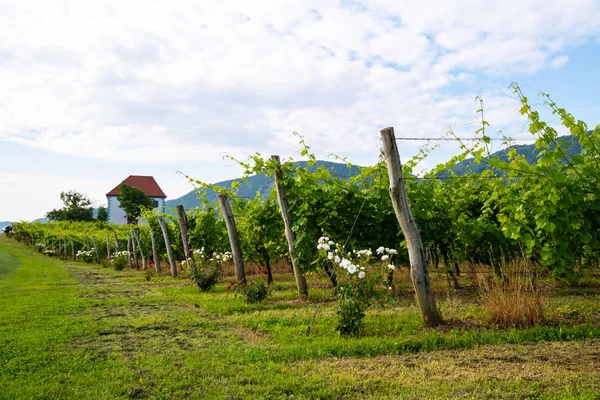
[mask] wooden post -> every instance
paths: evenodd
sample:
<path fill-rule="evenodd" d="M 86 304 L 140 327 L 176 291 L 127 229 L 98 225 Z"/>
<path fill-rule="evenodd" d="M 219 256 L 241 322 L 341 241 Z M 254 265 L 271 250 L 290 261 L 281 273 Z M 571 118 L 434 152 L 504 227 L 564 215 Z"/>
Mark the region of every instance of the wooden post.
<path fill-rule="evenodd" d="M 239 237 L 235 222 L 235 220 L 232 209 L 231 209 L 227 195 L 221 193 L 218 197 L 226 224 L 230 244 L 232 251 L 232 255 L 235 267 L 236 281 L 246 284 L 246 281 L 244 265 L 242 253 L 239 241 Z"/>
<path fill-rule="evenodd" d="M 137 243 L 137 247 L 139 251 L 142 261 L 142 270 L 146 269 L 146 262 L 145 258 L 141 244 L 138 228 L 134 228 L 133 232 L 135 239 Z"/>
<path fill-rule="evenodd" d="M 129 259 L 130 268 L 133 268 L 133 265 L 131 255 L 131 239 L 128 235 L 127 240 L 127 251 L 129 255 L 128 257 Z"/>
<path fill-rule="evenodd" d="M 184 206 L 182 205 L 177 205 L 176 207 L 182 239 L 183 246 L 185 258 L 186 260 L 186 264 L 189 263 L 192 258 L 189 247 L 188 238 L 188 226 L 187 217 L 185 213 Z"/>
<path fill-rule="evenodd" d="M 291 228 L 292 224 L 292 219 L 289 211 L 287 199 L 284 188 L 282 184 L 282 178 L 280 166 L 280 159 L 278 155 L 272 155 L 271 159 L 275 160 L 277 164 L 277 168 L 274 175 L 278 201 L 284 224 L 286 238 L 288 243 L 288 247 L 296 282 L 298 293 L 300 297 L 306 297 L 308 294 L 307 283 L 298 262 L 295 246 L 295 235 Z"/>
<path fill-rule="evenodd" d="M 110 261 L 111 256 L 111 252 L 110 241 L 109 235 L 107 235 L 106 238 L 107 257 Z"/>
<path fill-rule="evenodd" d="M 152 226 L 149 226 L 151 239 L 153 258 L 153 259 L 155 266 L 156 273 L 159 275 L 161 274 L 160 264 L 160 260 L 157 249 L 156 244 L 155 238 Z"/>
<path fill-rule="evenodd" d="M 88 238 L 87 235 L 83 238 L 85 238 L 86 246 L 87 246 L 87 250 L 90 250 L 91 248 L 91 246 Z"/>
<path fill-rule="evenodd" d="M 431 288 L 427 268 L 425 251 L 420 234 L 412 215 L 407 198 L 401 163 L 393 128 L 389 127 L 380 131 L 383 142 L 383 151 L 387 162 L 390 185 L 390 195 L 397 219 L 406 240 L 411 268 L 410 274 L 416 294 L 417 299 L 425 325 L 429 327 L 439 325 L 440 319 L 435 301 L 434 294 Z"/>
<path fill-rule="evenodd" d="M 73 262 L 74 261 L 76 260 L 76 255 L 74 249 L 74 245 L 72 237 L 70 240 L 72 255 Z"/>
<path fill-rule="evenodd" d="M 95 237 L 92 237 L 93 242 L 95 251 L 96 259 L 97 264 L 101 264 L 100 263 L 99 253 L 97 245 L 97 241 Z"/>
<path fill-rule="evenodd" d="M 170 243 L 167 229 L 162 216 L 158 216 L 158 221 L 162 231 L 166 249 L 169 261 L 171 268 L 172 276 L 175 277 L 177 276 L 177 268 Z"/>
<path fill-rule="evenodd" d="M 65 259 L 68 257 L 68 245 L 66 239 L 67 238 L 63 236 L 64 251 L 64 255 Z"/>
<path fill-rule="evenodd" d="M 133 254 L 134 263 L 136 268 L 137 269 L 139 270 L 136 247 L 135 237 L 133 231 L 131 233 L 131 239 Z"/>
<path fill-rule="evenodd" d="M 115 246 L 116 252 L 119 252 L 119 245 L 117 236 L 116 232 L 113 231 L 114 240 L 115 242 Z"/>

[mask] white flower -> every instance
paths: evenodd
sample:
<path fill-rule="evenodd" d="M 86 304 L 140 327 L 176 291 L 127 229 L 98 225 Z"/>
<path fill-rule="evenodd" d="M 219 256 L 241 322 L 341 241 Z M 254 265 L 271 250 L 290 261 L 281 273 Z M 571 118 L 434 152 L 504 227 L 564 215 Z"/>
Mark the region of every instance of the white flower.
<path fill-rule="evenodd" d="M 317 249 L 320 250 L 322 250 L 320 249 L 328 251 L 330 250 L 330 246 L 326 243 L 321 243 L 317 245 Z"/>
<path fill-rule="evenodd" d="M 378 254 L 382 254 L 384 252 L 385 248 L 382 246 L 380 247 L 376 250 L 377 255 Z"/>
<path fill-rule="evenodd" d="M 389 259 L 389 255 L 383 255 L 381 258 L 382 261 L 384 261 L 388 259 Z"/>
<path fill-rule="evenodd" d="M 325 244 L 329 242 L 329 238 L 324 236 L 320 238 L 319 237 L 318 243 L 321 244 Z"/>
<path fill-rule="evenodd" d="M 396 254 L 398 253 L 397 250 L 393 249 L 386 249 L 389 254 Z"/>
<path fill-rule="evenodd" d="M 359 279 L 363 279 L 365 276 L 366 275 L 364 271 L 360 271 L 362 272 L 359 272 L 358 277 Z"/>
<path fill-rule="evenodd" d="M 337 255 L 335 255 L 334 259 L 335 263 L 340 264 L 341 260 L 339 256 Z"/>
<path fill-rule="evenodd" d="M 347 269 L 352 265 L 351 261 L 345 258 L 341 260 L 340 265 L 342 268 Z"/>
<path fill-rule="evenodd" d="M 327 256 L 329 260 L 333 260 L 334 256 L 335 255 L 331 252 L 329 252 Z"/>
<path fill-rule="evenodd" d="M 335 242 L 334 242 L 330 240 L 330 241 L 327 243 L 331 246 L 335 245 Z"/>
<path fill-rule="evenodd" d="M 390 270 L 395 270 L 395 266 L 393 264 L 389 264 L 388 267 Z"/>
<path fill-rule="evenodd" d="M 350 274 L 354 274 L 357 270 L 357 269 L 356 265 L 352 264 L 350 264 L 347 269 L 348 273 Z"/>

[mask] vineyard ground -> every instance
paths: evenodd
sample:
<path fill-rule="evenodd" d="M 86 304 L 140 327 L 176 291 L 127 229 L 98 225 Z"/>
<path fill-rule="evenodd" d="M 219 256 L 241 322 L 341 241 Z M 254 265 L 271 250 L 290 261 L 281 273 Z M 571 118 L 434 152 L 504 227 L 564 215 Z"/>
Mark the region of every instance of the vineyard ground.
<path fill-rule="evenodd" d="M 531 329 L 496 329 L 486 326 L 473 284 L 466 273 L 460 282 L 466 289 L 457 292 L 449 291 L 445 276 L 432 271 L 431 277 L 446 323 L 438 329 L 423 329 L 406 273 L 399 274 L 392 304 L 368 311 L 365 334 L 361 339 L 341 338 L 334 332 L 334 310 L 330 291 L 324 293 L 325 279 L 320 276 L 308 276 L 312 294 L 307 301 L 296 300 L 293 277 L 284 267 L 278 268 L 271 298 L 263 305 L 249 305 L 227 293 L 227 278 L 210 293 L 201 293 L 185 278 L 155 277 L 146 282 L 141 271 L 118 271 L 46 257 L 19 243 L 0 236 L 0 398 L 96 398 L 225 398 L 229 399 L 266 398 L 600 398 L 600 276 L 588 276 L 582 285 L 570 289 L 547 280 L 546 323 Z M 309 337 L 305 333 L 317 305 L 321 304 Z"/>

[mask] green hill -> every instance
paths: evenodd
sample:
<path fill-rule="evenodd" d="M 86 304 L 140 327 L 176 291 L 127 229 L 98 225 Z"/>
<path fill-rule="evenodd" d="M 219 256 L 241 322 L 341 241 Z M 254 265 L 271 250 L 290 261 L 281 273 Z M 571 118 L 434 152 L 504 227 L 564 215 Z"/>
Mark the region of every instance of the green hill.
<path fill-rule="evenodd" d="M 529 163 L 532 164 L 536 162 L 536 159 L 539 153 L 534 144 L 528 145 L 515 145 L 491 154 L 490 158 L 498 158 L 504 161 L 508 161 L 508 153 L 511 148 L 515 148 L 519 154 L 524 155 Z M 467 159 L 455 165 L 452 169 L 458 176 L 466 175 L 472 173 L 477 174 L 488 168 L 487 162 L 477 163 L 472 159 Z M 568 158 L 581 153 L 581 146 L 575 136 L 568 135 L 568 136 L 557 137 L 557 142 L 561 144 L 561 147 L 565 148 Z M 551 149 L 556 148 L 552 144 Z M 446 174 L 441 176 L 444 177 L 448 175 Z M 562 145 L 568 143 L 568 145 L 564 146 Z"/>
<path fill-rule="evenodd" d="M 258 191 L 263 197 L 268 194 L 274 183 L 273 178 L 262 173 L 247 177 L 247 182 L 243 182 L 241 178 L 219 182 L 214 185 L 226 188 L 230 188 L 233 182 L 240 182 L 238 189 L 238 197 L 254 198 Z M 346 179 L 359 173 L 358 167 L 354 166 L 350 168 L 345 164 L 326 161 L 317 161 L 317 165 L 307 168 L 313 172 L 320 166 L 324 166 L 330 170 L 333 175 Z M 201 202 L 195 189 L 186 194 L 176 199 L 166 201 L 166 209 L 174 208 L 178 205 L 182 204 L 186 210 L 191 208 L 200 206 Z M 206 190 L 207 199 L 214 204 L 217 202 L 217 194 L 211 189 Z M 307 167 L 307 161 L 294 162 L 295 166 Z M 198 189 L 203 192 L 206 189 Z"/>

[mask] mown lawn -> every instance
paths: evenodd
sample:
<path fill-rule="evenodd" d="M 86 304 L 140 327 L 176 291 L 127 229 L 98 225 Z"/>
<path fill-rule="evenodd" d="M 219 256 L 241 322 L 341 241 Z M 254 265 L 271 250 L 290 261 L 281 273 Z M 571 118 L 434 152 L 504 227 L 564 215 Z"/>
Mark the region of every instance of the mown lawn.
<path fill-rule="evenodd" d="M 532 329 L 496 329 L 486 324 L 476 294 L 465 277 L 463 291 L 449 291 L 443 276 L 431 275 L 446 323 L 437 329 L 423 329 L 408 281 L 400 279 L 392 302 L 386 308 L 372 309 L 366 319 L 365 335 L 359 339 L 339 337 L 334 330 L 331 291 L 324 291 L 322 277 L 310 276 L 311 294 L 309 301 L 296 300 L 292 275 L 276 274 L 272 297 L 263 305 L 253 306 L 227 293 L 225 281 L 209 293 L 201 293 L 185 278 L 155 277 L 147 282 L 140 271 L 118 271 L 46 257 L 21 244 L 0 236 L 0 398 L 13 399 L 214 398 L 235 399 L 258 398 L 578 398 L 600 398 L 600 284 L 596 276 L 574 289 L 548 283 L 547 322 Z M 320 308 L 309 336 L 305 333 L 319 304 Z"/>

